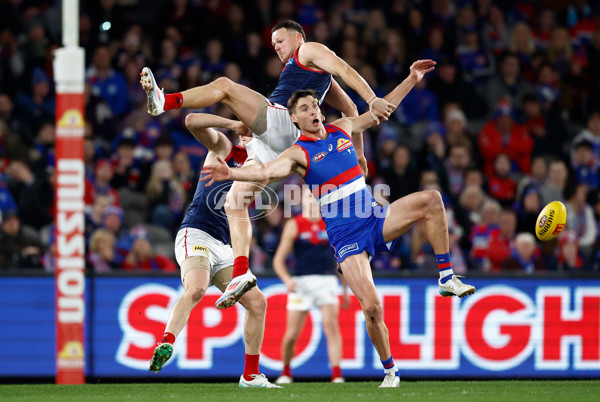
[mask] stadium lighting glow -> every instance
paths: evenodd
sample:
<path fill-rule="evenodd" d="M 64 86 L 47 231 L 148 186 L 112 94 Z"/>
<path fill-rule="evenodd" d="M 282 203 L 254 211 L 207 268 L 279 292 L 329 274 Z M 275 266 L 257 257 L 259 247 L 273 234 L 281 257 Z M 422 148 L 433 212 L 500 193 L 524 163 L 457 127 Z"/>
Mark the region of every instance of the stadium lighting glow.
<path fill-rule="evenodd" d="M 104 21 L 100 26 L 100 30 L 103 31 L 107 31 L 111 29 L 111 22 L 109 21 Z"/>

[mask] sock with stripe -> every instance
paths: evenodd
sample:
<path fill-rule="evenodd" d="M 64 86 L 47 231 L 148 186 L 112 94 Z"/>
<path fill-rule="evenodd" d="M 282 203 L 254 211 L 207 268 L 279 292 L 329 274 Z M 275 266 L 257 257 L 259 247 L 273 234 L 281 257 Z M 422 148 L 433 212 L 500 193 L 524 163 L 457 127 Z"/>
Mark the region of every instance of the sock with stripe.
<path fill-rule="evenodd" d="M 454 274 L 452 269 L 452 265 L 450 259 L 450 253 L 443 254 L 436 254 L 435 256 L 440 276 L 440 283 L 444 284 L 451 279 Z"/>
<path fill-rule="evenodd" d="M 245 380 L 252 382 L 253 378 L 249 376 L 253 374 L 259 375 L 259 360 L 260 354 L 255 355 L 245 354 L 245 362 L 244 373 L 243 375 Z"/>
<path fill-rule="evenodd" d="M 390 356 L 389 359 L 385 360 L 386 361 L 381 360 L 381 362 L 384 368 L 384 371 L 386 374 L 392 372 L 396 372 L 398 371 L 394 363 L 393 356 Z"/>
<path fill-rule="evenodd" d="M 173 109 L 177 109 L 181 108 L 183 102 L 183 98 L 181 93 L 175 93 L 171 94 L 166 94 L 164 95 L 165 99 L 164 110 L 167 111 Z"/>
<path fill-rule="evenodd" d="M 163 336 L 163 337 L 158 344 L 160 345 L 166 343 L 174 344 L 175 340 L 175 335 L 169 332 L 165 332 Z"/>
<path fill-rule="evenodd" d="M 232 278 L 245 274 L 248 271 L 249 267 L 249 258 L 245 256 L 239 256 L 234 259 L 234 263 L 233 267 Z"/>
<path fill-rule="evenodd" d="M 292 377 L 292 375 L 291 368 L 289 364 L 284 364 L 283 371 L 282 369 L 281 376 L 285 376 Z"/>

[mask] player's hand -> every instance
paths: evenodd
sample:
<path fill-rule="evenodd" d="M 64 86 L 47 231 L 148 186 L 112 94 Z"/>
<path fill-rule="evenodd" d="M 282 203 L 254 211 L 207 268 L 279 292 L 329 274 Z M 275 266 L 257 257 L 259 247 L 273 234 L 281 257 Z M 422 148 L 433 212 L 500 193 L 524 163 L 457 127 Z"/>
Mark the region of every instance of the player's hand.
<path fill-rule="evenodd" d="M 374 120 L 378 125 L 382 121 L 387 121 L 391 113 L 395 110 L 395 106 L 382 98 L 377 98 L 369 104 L 369 112 Z"/>
<path fill-rule="evenodd" d="M 359 156 L 358 161 L 359 165 L 362 171 L 363 175 L 365 179 L 368 177 L 368 167 L 367 160 L 364 155 L 360 157 Z"/>
<path fill-rule="evenodd" d="M 287 292 L 289 293 L 293 293 L 296 292 L 297 288 L 297 284 L 296 283 L 293 279 L 290 279 L 284 282 L 287 288 Z"/>
<path fill-rule="evenodd" d="M 428 59 L 423 60 L 418 60 L 411 65 L 410 70 L 410 76 L 416 79 L 417 82 L 420 82 L 426 74 L 434 70 L 436 63 L 435 61 Z"/>
<path fill-rule="evenodd" d="M 204 166 L 201 172 L 201 174 L 205 176 L 200 178 L 200 181 L 206 181 L 210 180 L 206 185 L 207 187 L 211 185 L 216 181 L 221 181 L 229 179 L 231 175 L 230 168 L 221 157 L 217 156 L 217 160 L 218 164 L 213 166 Z"/>
<path fill-rule="evenodd" d="M 231 129 L 235 134 L 241 137 L 252 137 L 253 135 L 252 131 L 245 125 L 241 122 L 239 121 L 235 121 L 232 126 Z"/>

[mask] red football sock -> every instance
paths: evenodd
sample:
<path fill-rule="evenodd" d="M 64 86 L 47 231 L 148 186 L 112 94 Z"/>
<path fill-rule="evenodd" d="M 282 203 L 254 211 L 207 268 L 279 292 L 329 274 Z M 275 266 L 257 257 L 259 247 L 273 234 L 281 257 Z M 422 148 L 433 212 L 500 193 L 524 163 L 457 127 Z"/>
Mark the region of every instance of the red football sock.
<path fill-rule="evenodd" d="M 292 377 L 291 368 L 289 364 L 285 364 L 282 372 L 281 375 L 284 376 Z"/>
<path fill-rule="evenodd" d="M 335 366 L 333 367 L 332 368 L 332 379 L 340 377 L 342 377 L 341 369 L 340 366 Z"/>
<path fill-rule="evenodd" d="M 175 93 L 171 94 L 166 94 L 164 95 L 165 99 L 164 109 L 165 111 L 173 109 L 178 109 L 182 106 L 183 100 L 182 94 L 180 93 Z"/>
<path fill-rule="evenodd" d="M 259 360 L 260 354 L 254 355 L 245 354 L 245 362 L 244 373 L 243 375 L 245 380 L 250 381 L 254 379 L 249 376 L 253 374 L 259 375 Z"/>
<path fill-rule="evenodd" d="M 167 343 L 174 344 L 175 340 L 175 336 L 171 333 L 169 332 L 165 332 L 163 336 L 163 337 L 159 343 L 160 344 Z"/>
<path fill-rule="evenodd" d="M 245 256 L 240 256 L 235 258 L 233 267 L 232 278 L 245 274 L 248 271 L 249 267 L 249 258 Z"/>

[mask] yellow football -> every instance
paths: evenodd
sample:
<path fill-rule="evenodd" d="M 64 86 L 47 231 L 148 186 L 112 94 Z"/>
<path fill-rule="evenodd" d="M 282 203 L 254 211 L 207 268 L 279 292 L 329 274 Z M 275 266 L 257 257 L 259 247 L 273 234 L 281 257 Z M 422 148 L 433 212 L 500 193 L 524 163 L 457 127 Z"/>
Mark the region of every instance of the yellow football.
<path fill-rule="evenodd" d="M 546 241 L 556 238 L 562 231 L 566 223 L 567 213 L 565 205 L 559 201 L 553 201 L 546 205 L 542 210 L 537 218 L 535 230 L 537 238 L 542 241 Z"/>

